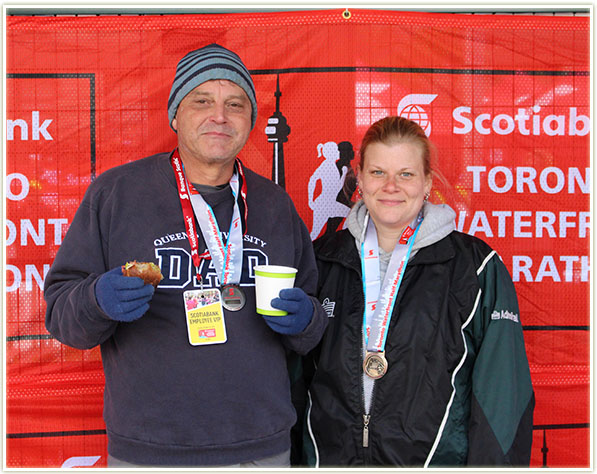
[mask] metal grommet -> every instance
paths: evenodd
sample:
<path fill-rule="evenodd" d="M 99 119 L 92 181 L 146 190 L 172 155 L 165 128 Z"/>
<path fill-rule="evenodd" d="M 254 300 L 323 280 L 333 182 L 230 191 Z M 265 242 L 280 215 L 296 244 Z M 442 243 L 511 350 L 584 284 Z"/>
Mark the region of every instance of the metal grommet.
<path fill-rule="evenodd" d="M 347 7 L 343 13 L 342 12 L 342 17 L 347 20 L 351 18 L 351 12 L 350 12 Z"/>

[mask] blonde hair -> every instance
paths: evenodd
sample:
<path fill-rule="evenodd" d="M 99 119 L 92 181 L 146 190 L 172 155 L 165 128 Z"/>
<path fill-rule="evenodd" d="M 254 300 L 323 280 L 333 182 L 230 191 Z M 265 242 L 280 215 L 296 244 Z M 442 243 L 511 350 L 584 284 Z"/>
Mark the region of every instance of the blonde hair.
<path fill-rule="evenodd" d="M 389 116 L 379 120 L 371 125 L 365 134 L 361 143 L 359 167 L 362 171 L 364 163 L 366 150 L 368 146 L 374 143 L 381 143 L 387 145 L 409 142 L 419 145 L 422 151 L 425 175 L 430 177 L 433 173 L 432 160 L 435 155 L 435 148 L 421 127 L 415 122 L 406 118 L 397 116 Z"/>

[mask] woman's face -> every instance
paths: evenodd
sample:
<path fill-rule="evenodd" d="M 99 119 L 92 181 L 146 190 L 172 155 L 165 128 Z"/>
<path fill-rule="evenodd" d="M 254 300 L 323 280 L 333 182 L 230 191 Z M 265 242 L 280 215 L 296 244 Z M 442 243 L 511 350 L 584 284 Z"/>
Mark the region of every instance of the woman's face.
<path fill-rule="evenodd" d="M 358 183 L 361 190 L 363 199 L 378 230 L 384 230 L 394 232 L 399 232 L 409 224 L 418 214 L 423 204 L 425 194 L 431 191 L 432 178 L 425 175 L 424 168 L 423 152 L 420 146 L 415 143 L 407 142 L 389 145 L 377 142 L 369 145 L 366 150 L 363 162 L 363 168 L 358 170 Z"/>

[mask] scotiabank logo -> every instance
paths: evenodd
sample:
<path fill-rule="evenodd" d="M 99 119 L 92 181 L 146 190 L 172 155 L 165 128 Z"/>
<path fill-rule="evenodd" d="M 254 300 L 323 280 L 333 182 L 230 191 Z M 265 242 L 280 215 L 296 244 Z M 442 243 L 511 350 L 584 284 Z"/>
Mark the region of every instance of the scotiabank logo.
<path fill-rule="evenodd" d="M 552 107 L 542 105 L 513 109 L 511 113 L 504 112 L 493 114 L 485 112 L 475 111 L 472 107 L 464 105 L 452 110 L 453 127 L 452 132 L 457 135 L 463 135 L 475 132 L 481 135 L 488 135 L 492 134 L 501 135 L 519 134 L 525 136 L 586 136 L 590 131 L 591 125 L 589 116 L 579 113 L 577 107 L 562 108 L 558 114 L 546 112 Z M 432 119 L 424 106 L 432 103 L 439 96 L 436 94 L 409 94 L 402 98 L 397 107 L 397 114 L 418 123 L 429 137 L 431 133 Z"/>
<path fill-rule="evenodd" d="M 538 136 L 542 135 L 553 136 L 586 136 L 590 130 L 590 120 L 588 116 L 578 113 L 577 107 L 569 107 L 566 114 L 544 114 L 541 106 L 536 105 L 529 108 L 519 108 L 511 114 L 501 113 L 494 115 L 487 113 L 475 113 L 471 107 L 465 106 L 458 107 L 453 110 L 452 117 L 455 122 L 453 129 L 453 134 L 467 134 L 475 131 L 482 135 L 489 135 L 493 133 L 499 135 L 509 135 L 515 133 L 522 135 Z"/>
<path fill-rule="evenodd" d="M 431 121 L 426 111 L 422 106 L 430 104 L 437 96 L 437 94 L 410 94 L 402 98 L 397 107 L 397 115 L 409 119 L 417 123 L 429 138 L 431 131 Z"/>

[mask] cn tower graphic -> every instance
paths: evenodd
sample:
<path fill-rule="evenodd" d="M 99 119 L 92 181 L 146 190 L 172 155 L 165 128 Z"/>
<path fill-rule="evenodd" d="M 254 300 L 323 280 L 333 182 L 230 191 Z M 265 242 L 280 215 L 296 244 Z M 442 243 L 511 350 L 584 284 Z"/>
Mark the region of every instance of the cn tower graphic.
<path fill-rule="evenodd" d="M 272 181 L 285 188 L 285 177 L 284 160 L 283 143 L 288 141 L 288 136 L 290 132 L 290 128 L 287 124 L 287 119 L 280 113 L 280 98 L 281 94 L 279 86 L 279 73 L 277 76 L 277 82 L 275 95 L 276 99 L 276 109 L 274 113 L 268 120 L 268 125 L 265 129 L 265 132 L 268 137 L 268 141 L 273 143 Z"/>

